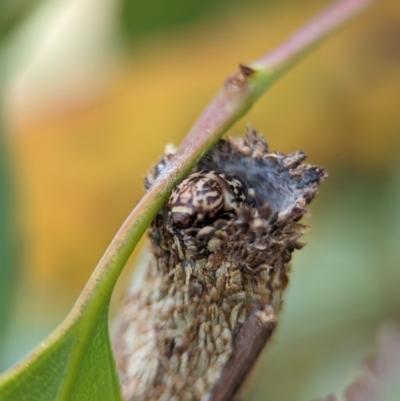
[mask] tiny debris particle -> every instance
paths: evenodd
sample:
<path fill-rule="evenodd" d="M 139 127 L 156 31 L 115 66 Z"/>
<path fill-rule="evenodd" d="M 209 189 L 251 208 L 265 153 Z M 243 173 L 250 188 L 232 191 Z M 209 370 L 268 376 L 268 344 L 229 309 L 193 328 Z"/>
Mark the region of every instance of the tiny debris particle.
<path fill-rule="evenodd" d="M 207 248 L 210 252 L 214 253 L 222 248 L 222 246 L 223 242 L 220 239 L 216 238 L 211 238 L 209 242 L 207 244 Z"/>
<path fill-rule="evenodd" d="M 255 70 L 248 66 L 240 64 L 239 66 L 240 70 L 246 78 L 254 74 L 255 72 Z"/>
<path fill-rule="evenodd" d="M 215 301 L 218 301 L 219 299 L 219 292 L 217 288 L 216 287 L 212 287 L 211 291 L 210 289 L 210 294 L 211 298 Z"/>

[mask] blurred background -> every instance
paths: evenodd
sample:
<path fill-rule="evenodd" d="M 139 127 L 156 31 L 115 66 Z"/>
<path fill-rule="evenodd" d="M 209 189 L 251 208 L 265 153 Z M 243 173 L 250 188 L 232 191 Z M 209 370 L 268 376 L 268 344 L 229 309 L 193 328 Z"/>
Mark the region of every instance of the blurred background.
<path fill-rule="evenodd" d="M 178 144 L 227 76 L 236 69 L 238 63 L 254 60 L 274 47 L 326 5 L 329 1 L 261 0 L 148 0 L 5 0 L 0 7 L 0 371 L 5 370 L 46 337 L 68 313 L 106 247 L 143 192 L 143 177 L 169 141 Z M 305 239 L 308 247 L 294 255 L 292 275 L 277 335 L 261 359 L 246 388 L 245 400 L 306 401 L 345 388 L 356 374 L 365 356 L 373 350 L 377 330 L 400 319 L 400 24 L 400 2 L 384 0 L 340 30 L 272 87 L 245 117 L 231 129 L 230 135 L 242 135 L 248 122 L 265 135 L 272 149 L 287 152 L 303 149 L 309 156 L 309 162 L 326 167 L 330 175 L 311 207 L 312 217 L 305 222 L 313 228 Z M 112 305 L 115 312 L 131 274 L 127 267 L 119 283 Z"/>

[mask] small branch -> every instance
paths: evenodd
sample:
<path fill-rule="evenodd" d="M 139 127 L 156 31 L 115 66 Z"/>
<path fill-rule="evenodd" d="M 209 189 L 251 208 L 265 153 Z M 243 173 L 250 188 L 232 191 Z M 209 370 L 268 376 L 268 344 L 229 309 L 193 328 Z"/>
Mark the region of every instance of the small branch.
<path fill-rule="evenodd" d="M 292 63 L 293 59 L 304 53 L 304 49 L 308 48 L 318 42 L 348 20 L 357 13 L 374 2 L 374 0 L 343 0 L 334 4 L 329 8 L 325 10 L 292 36 L 287 41 L 270 53 L 250 64 L 250 67 L 257 70 L 273 70 L 281 66 L 285 63 Z"/>
<path fill-rule="evenodd" d="M 232 358 L 227 365 L 213 390 L 210 398 L 214 401 L 228 401 L 233 399 L 237 391 L 243 382 L 249 371 L 256 361 L 259 355 L 267 342 L 271 337 L 277 325 L 277 320 L 273 310 L 266 312 L 259 312 L 251 316 L 240 331 L 234 345 L 234 352 Z"/>
<path fill-rule="evenodd" d="M 288 40 L 271 52 L 259 59 L 246 65 L 239 65 L 240 71 L 229 78 L 225 83 L 215 98 L 196 122 L 178 149 L 175 160 L 172 161 L 171 170 L 176 170 L 176 166 L 180 167 L 183 161 L 186 173 L 191 170 L 201 156 L 215 144 L 231 125 L 250 109 L 253 104 L 279 77 L 304 56 L 307 52 L 340 26 L 374 2 L 374 0 L 342 0 L 331 6 L 297 32 Z M 176 181 L 168 180 L 166 184 L 162 179 L 157 184 L 158 191 L 164 192 L 167 198 L 170 191 L 182 178 L 179 174 L 174 177 L 181 177 Z"/>
<path fill-rule="evenodd" d="M 262 93 L 310 49 L 341 24 L 370 4 L 372 0 L 345 0 L 336 4 L 318 17 L 270 54 L 251 64 L 240 66 L 237 73 L 228 78 L 217 95 L 196 122 L 179 147 L 175 155 L 158 176 L 154 184 L 147 192 L 125 223 L 104 256 L 97 269 L 100 274 L 108 269 L 117 277 L 131 251 L 149 223 L 159 211 L 169 197 L 172 190 L 193 168 L 205 154 L 215 145 L 230 126 L 249 110 Z M 234 353 L 212 390 L 211 400 L 225 401 L 231 399 L 249 371 L 273 332 L 276 324 L 274 319 L 261 319 L 256 313 L 246 323 L 233 343 Z M 144 316 L 144 321 L 136 314 L 130 321 L 130 325 L 135 325 L 134 320 L 138 318 L 145 325 L 150 316 Z M 137 298 L 133 304 L 133 311 L 138 305 Z M 121 339 L 124 335 L 122 329 L 119 334 Z M 133 385 L 128 377 L 128 387 Z M 93 278 L 97 277 L 95 272 Z"/>
<path fill-rule="evenodd" d="M 268 54 L 253 62 L 247 66 L 255 71 L 253 78 L 257 83 L 255 94 L 256 99 L 283 74 L 309 51 L 335 30 L 355 15 L 376 1 L 376 0 L 341 0 L 336 3 L 321 13 L 298 31 L 284 43 Z"/>
<path fill-rule="evenodd" d="M 88 333 L 96 323 L 99 311 L 107 306 L 116 282 L 131 253 L 151 222 L 164 205 L 172 190 L 192 169 L 201 158 L 215 145 L 230 126 L 249 110 L 257 98 L 303 54 L 339 25 L 353 16 L 370 3 L 372 0 L 345 0 L 332 7 L 297 33 L 288 41 L 266 56 L 248 66 L 240 66 L 239 72 L 229 77 L 218 94 L 196 122 L 179 147 L 171 162 L 162 172 L 155 183 L 145 194 L 128 217 L 112 241 L 93 273 L 65 324 L 60 327 L 60 333 L 69 324 L 79 318 L 83 311 L 93 317 L 87 320 Z"/>
<path fill-rule="evenodd" d="M 228 78 L 217 95 L 193 126 L 179 147 L 173 160 L 162 172 L 155 183 L 145 194 L 128 217 L 112 241 L 89 280 L 69 318 L 75 320 L 84 310 L 92 309 L 94 319 L 100 305 L 107 305 L 116 282 L 131 253 L 151 222 L 169 197 L 171 191 L 191 170 L 196 164 L 219 140 L 229 127 L 250 109 L 255 100 L 302 55 L 329 33 L 345 21 L 352 17 L 372 2 L 371 0 L 343 0 L 330 8 L 308 24 L 290 39 L 266 56 L 248 66 L 240 66 L 240 71 Z"/>

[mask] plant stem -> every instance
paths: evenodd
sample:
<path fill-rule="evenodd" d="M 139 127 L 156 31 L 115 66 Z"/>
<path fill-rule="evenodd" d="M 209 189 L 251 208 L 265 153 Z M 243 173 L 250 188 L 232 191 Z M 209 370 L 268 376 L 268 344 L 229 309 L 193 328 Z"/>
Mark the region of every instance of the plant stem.
<path fill-rule="evenodd" d="M 271 84 L 276 80 L 289 68 L 305 55 L 309 50 L 313 48 L 323 39 L 356 14 L 373 3 L 375 0 L 342 0 L 333 4 L 313 19 L 281 45 L 266 55 L 248 64 L 248 68 L 255 71 L 256 81 L 257 80 L 255 98 L 258 99 Z"/>
<path fill-rule="evenodd" d="M 102 297 L 103 302 L 107 302 L 117 279 L 132 251 L 150 223 L 163 206 L 171 191 L 191 170 L 196 164 L 237 120 L 249 110 L 262 93 L 308 51 L 335 29 L 372 3 L 374 0 L 342 0 L 329 8 L 296 33 L 292 37 L 270 53 L 247 66 L 240 66 L 240 71 L 229 77 L 219 92 L 193 126 L 179 147 L 173 160 L 160 175 L 156 182 L 146 193 L 128 217 L 118 232 L 98 265 L 76 305 L 78 314 L 82 308 L 88 307 L 88 298 L 96 297 Z M 100 291 L 92 291 L 97 287 L 103 287 Z"/>

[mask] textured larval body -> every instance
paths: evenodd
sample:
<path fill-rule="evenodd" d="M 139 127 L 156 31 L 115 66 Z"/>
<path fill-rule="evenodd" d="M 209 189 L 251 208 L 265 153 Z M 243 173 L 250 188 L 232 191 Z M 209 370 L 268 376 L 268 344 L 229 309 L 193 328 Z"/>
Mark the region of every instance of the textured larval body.
<path fill-rule="evenodd" d="M 137 276 L 121 310 L 114 342 L 117 362 L 125 400 L 215 400 L 215 389 L 227 376 L 236 377 L 230 365 L 251 362 L 234 359 L 242 347 L 252 348 L 254 339 L 247 336 L 250 319 L 256 319 L 259 325 L 275 327 L 276 315 L 281 307 L 283 291 L 288 281 L 289 263 L 293 250 L 303 246 L 297 239 L 308 229 L 297 221 L 307 212 L 306 206 L 317 193 L 317 186 L 326 175 L 322 168 L 304 164 L 305 154 L 299 151 L 288 155 L 270 152 L 264 139 L 249 128 L 244 139 L 222 140 L 199 164 L 193 172 L 194 182 L 190 177 L 176 190 L 167 206 L 158 215 L 150 228 L 151 249 Z M 217 213 L 207 211 L 199 220 L 190 208 L 194 200 L 185 192 L 190 184 L 198 185 L 199 178 L 217 180 L 222 191 L 217 188 L 212 200 L 219 208 Z M 146 179 L 146 186 L 150 186 L 172 156 L 171 152 L 165 154 Z M 235 180 L 235 188 L 225 187 L 220 179 Z M 207 181 L 203 188 L 205 192 L 215 190 L 215 184 Z M 236 389 L 251 366 L 247 366 L 237 379 Z M 188 213 L 185 217 L 174 215 L 173 210 Z M 189 193 L 201 195 L 201 191 Z"/>

